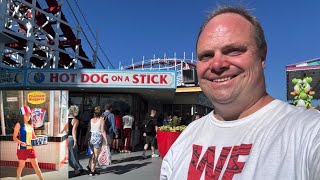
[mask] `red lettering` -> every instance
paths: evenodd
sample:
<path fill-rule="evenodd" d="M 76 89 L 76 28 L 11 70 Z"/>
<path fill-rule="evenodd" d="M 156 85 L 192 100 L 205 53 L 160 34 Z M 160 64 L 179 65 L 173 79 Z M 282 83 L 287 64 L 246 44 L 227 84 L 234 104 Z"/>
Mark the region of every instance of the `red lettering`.
<path fill-rule="evenodd" d="M 91 82 L 96 83 L 100 81 L 100 76 L 97 74 L 92 74 L 90 77 Z"/>
<path fill-rule="evenodd" d="M 151 75 L 147 75 L 147 83 L 150 84 L 150 79 L 153 77 Z"/>
<path fill-rule="evenodd" d="M 111 77 L 112 81 L 117 81 L 117 79 L 118 81 L 117 76 L 113 76 Z"/>
<path fill-rule="evenodd" d="M 233 147 L 223 147 L 223 148 L 220 154 L 219 159 L 217 163 L 214 171 L 214 175 L 217 180 L 219 178 L 223 168 L 225 164 L 227 158 L 232 148 Z"/>
<path fill-rule="evenodd" d="M 101 77 L 101 81 L 104 83 L 108 83 L 108 74 L 103 74 Z"/>
<path fill-rule="evenodd" d="M 157 84 L 160 82 L 155 81 L 155 77 L 158 77 L 158 75 L 153 75 L 151 79 L 152 83 Z"/>
<path fill-rule="evenodd" d="M 143 84 L 145 80 L 146 75 L 141 74 L 140 76 L 141 78 L 141 83 Z"/>
<path fill-rule="evenodd" d="M 234 148 L 232 150 L 231 156 L 224 174 L 222 179 L 229 179 L 231 180 L 235 174 L 237 174 L 241 173 L 245 164 L 245 162 L 238 162 L 239 155 L 245 155 L 245 156 L 249 155 L 251 150 L 252 144 L 242 144 L 239 146 L 234 146 Z"/>
<path fill-rule="evenodd" d="M 88 82 L 90 78 L 89 75 L 85 74 L 81 74 L 81 82 Z"/>
<path fill-rule="evenodd" d="M 202 150 L 202 146 L 196 145 L 194 143 L 193 147 L 193 151 L 192 158 L 190 162 L 188 173 L 188 180 L 200 179 L 202 173 L 205 167 L 206 169 L 206 175 L 211 169 L 211 173 L 209 173 L 212 179 L 214 161 L 215 147 L 213 146 L 208 148 L 208 150 L 206 151 L 199 164 L 198 165 L 199 160 Z M 206 168 L 206 166 L 209 161 L 209 168 Z"/>
<path fill-rule="evenodd" d="M 168 75 L 160 75 L 160 84 L 168 84 L 166 80 L 167 76 Z"/>
<path fill-rule="evenodd" d="M 132 82 L 136 84 L 136 83 L 147 84 L 168 84 L 167 79 L 167 75 L 163 75 L 153 74 L 154 75 L 147 74 L 149 75 L 143 74 L 134 74 L 133 76 L 133 80 Z M 129 78 L 127 77 L 126 76 L 125 81 L 129 81 Z M 121 80 L 122 82 L 122 78 L 121 76 Z"/>
<path fill-rule="evenodd" d="M 126 76 L 125 79 L 126 82 L 129 82 L 130 80 L 128 76 Z"/>
<path fill-rule="evenodd" d="M 134 84 L 139 83 L 139 80 L 137 76 L 139 75 L 135 74 L 133 76 L 133 83 L 136 83 Z"/>
<path fill-rule="evenodd" d="M 214 164 L 215 152 L 216 146 L 210 146 L 206 151 L 200 161 L 201 150 L 202 152 L 202 146 L 198 145 L 193 145 L 193 150 L 188 172 L 188 180 L 199 179 L 205 169 L 205 180 L 214 179 L 214 180 L 219 179 L 222 172 L 222 179 L 227 180 L 231 180 L 235 174 L 241 173 L 246 162 L 238 162 L 239 155 L 245 155 L 245 156 L 249 155 L 251 150 L 252 144 L 241 144 L 240 146 L 228 147 L 223 147 L 216 165 L 214 169 Z M 222 171 L 226 163 L 225 163 L 229 155 L 230 155 L 225 172 Z M 231 156 L 230 154 L 231 148 L 232 149 Z"/>
<path fill-rule="evenodd" d="M 58 73 L 50 73 L 50 82 L 58 82 Z"/>

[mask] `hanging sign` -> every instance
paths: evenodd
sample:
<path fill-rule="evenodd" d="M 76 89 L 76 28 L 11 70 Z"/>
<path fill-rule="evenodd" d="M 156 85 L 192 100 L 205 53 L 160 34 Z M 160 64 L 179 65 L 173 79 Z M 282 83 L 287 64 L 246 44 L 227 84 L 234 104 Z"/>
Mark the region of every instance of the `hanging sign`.
<path fill-rule="evenodd" d="M 110 71 L 94 69 L 92 70 L 87 69 L 75 70 L 46 70 L 42 69 L 40 70 L 28 70 L 27 77 L 27 86 L 31 87 L 46 88 L 52 89 L 53 88 L 82 88 L 86 87 L 95 88 L 153 88 L 159 89 L 160 88 L 176 89 L 176 71 L 160 71 L 162 70 L 154 71 L 156 70 L 148 71 L 129 70 L 123 71 Z"/>
<path fill-rule="evenodd" d="M 41 104 L 45 102 L 46 102 L 46 94 L 44 92 L 38 91 L 34 91 L 30 93 L 28 93 L 27 98 L 28 103 L 33 104 Z"/>

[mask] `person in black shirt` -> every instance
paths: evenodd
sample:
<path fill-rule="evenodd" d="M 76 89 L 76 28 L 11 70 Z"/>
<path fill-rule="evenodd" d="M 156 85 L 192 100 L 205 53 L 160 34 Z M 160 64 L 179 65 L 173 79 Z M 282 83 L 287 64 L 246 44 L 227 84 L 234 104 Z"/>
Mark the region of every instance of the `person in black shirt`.
<path fill-rule="evenodd" d="M 157 131 L 158 129 L 156 115 L 156 110 L 152 109 L 151 109 L 150 115 L 143 123 L 143 132 L 144 130 L 143 136 L 145 137 L 145 141 L 144 150 L 142 156 L 144 158 L 146 158 L 146 153 L 149 144 L 151 145 L 151 149 L 152 153 L 151 157 L 159 157 L 159 155 L 157 154 L 155 154 L 155 147 Z"/>

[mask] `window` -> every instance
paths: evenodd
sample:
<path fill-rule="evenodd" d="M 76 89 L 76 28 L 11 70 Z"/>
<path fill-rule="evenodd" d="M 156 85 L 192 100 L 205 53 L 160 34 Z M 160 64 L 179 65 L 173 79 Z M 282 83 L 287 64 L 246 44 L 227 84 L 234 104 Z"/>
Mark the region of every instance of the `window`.
<path fill-rule="evenodd" d="M 39 125 L 35 129 L 36 134 L 48 134 L 48 129 L 45 125 L 48 121 L 48 114 L 50 114 L 50 91 L 33 91 L 0 91 L 1 101 L 0 103 L 2 104 L 0 112 L 3 113 L 0 117 L 1 121 L 1 129 L 3 129 L 2 126 L 4 126 L 4 131 L 2 131 L 2 135 L 9 135 L 13 134 L 13 130 L 16 123 L 23 120 L 23 118 L 20 114 L 20 107 L 24 105 L 28 105 L 32 109 L 33 109 L 35 113 L 33 115 L 34 120 L 34 124 Z"/>

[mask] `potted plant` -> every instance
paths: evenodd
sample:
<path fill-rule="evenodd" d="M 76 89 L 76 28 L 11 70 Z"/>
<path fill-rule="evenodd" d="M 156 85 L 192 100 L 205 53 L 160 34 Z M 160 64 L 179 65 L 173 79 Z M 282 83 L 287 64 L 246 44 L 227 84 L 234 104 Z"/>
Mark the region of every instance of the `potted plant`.
<path fill-rule="evenodd" d="M 180 125 L 181 121 L 181 117 L 174 116 L 173 118 L 168 121 L 168 124 L 160 127 L 157 133 L 157 140 L 159 153 L 162 158 L 166 155 L 167 151 L 169 150 L 171 146 L 175 141 L 181 133 L 186 127 L 185 125 Z"/>

